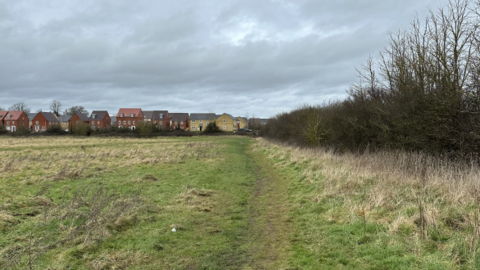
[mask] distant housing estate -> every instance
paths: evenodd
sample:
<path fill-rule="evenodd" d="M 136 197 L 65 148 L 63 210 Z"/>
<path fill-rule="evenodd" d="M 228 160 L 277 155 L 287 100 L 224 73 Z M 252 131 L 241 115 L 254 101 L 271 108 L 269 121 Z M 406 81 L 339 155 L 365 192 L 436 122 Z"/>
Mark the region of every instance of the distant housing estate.
<path fill-rule="evenodd" d="M 0 111 L 0 125 L 3 125 L 8 132 L 15 132 L 20 128 L 24 128 L 33 132 L 44 132 L 50 127 L 56 125 L 67 131 L 71 130 L 74 125 L 87 125 L 94 129 L 105 129 L 114 126 L 135 130 L 142 123 L 147 123 L 160 128 L 167 129 L 179 129 L 187 131 L 198 132 L 204 131 L 210 123 L 215 122 L 220 130 L 233 132 L 253 126 L 265 125 L 268 121 L 268 119 L 237 117 L 227 113 L 220 114 L 210 113 L 169 113 L 168 110 L 160 110 L 144 111 L 139 108 L 120 108 L 116 115 L 110 116 L 107 110 L 93 110 L 90 116 L 80 113 L 75 113 L 72 115 L 56 115 L 50 112 L 42 112 L 26 114 L 24 111 Z"/>

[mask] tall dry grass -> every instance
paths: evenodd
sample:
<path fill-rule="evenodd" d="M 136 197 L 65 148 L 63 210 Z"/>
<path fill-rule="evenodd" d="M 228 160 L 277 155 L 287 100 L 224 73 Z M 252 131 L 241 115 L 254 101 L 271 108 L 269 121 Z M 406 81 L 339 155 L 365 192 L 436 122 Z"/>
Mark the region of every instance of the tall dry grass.
<path fill-rule="evenodd" d="M 343 212 L 336 209 L 331 211 L 329 219 L 334 222 L 343 223 L 366 220 L 387 227 L 390 234 L 395 234 L 404 229 L 412 239 L 429 237 L 433 230 L 448 235 L 457 232 L 464 233 L 466 246 L 472 254 L 476 252 L 479 236 L 480 166 L 475 162 L 465 163 L 457 162 L 420 153 L 410 153 L 403 151 L 387 151 L 367 152 L 360 154 L 349 153 L 337 154 L 331 150 L 323 148 L 302 148 L 258 138 L 257 150 L 267 150 L 271 157 L 281 161 L 276 166 L 301 166 L 302 180 L 319 188 L 309 198 L 312 203 L 324 203 L 331 199 L 341 197 L 343 201 Z M 447 245 L 443 248 L 455 248 Z"/>

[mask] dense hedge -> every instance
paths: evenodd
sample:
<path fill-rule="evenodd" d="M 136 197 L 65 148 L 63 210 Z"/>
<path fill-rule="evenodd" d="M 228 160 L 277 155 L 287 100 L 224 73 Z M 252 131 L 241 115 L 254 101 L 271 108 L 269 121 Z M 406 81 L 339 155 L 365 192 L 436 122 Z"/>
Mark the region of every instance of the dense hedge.
<path fill-rule="evenodd" d="M 279 114 L 264 127 L 262 134 L 268 137 L 304 145 L 326 145 L 342 150 L 357 151 L 367 148 L 388 148 L 418 150 L 435 153 L 452 153 L 456 156 L 480 153 L 480 42 L 477 40 L 480 16 L 470 10 L 478 7 L 470 6 L 466 1 L 454 1 L 446 8 L 432 14 L 423 26 L 418 20 L 414 21 L 410 30 L 392 36 L 388 47 L 381 53 L 377 62 L 370 58 L 359 73 L 360 82 L 352 86 L 346 100 L 315 106 L 306 105 L 287 113 Z"/>

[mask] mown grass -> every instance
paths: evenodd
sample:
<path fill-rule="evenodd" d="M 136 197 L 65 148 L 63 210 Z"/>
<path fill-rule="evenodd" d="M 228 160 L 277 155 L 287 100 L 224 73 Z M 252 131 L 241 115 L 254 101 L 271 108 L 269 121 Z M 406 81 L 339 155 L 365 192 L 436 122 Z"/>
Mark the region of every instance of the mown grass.
<path fill-rule="evenodd" d="M 479 269 L 478 243 L 479 239 L 478 169 L 475 164 L 458 164 L 422 155 L 390 152 L 339 155 L 322 149 L 303 149 L 260 140 L 255 149 L 271 158 L 279 171 L 289 180 L 290 217 L 294 229 L 290 239 L 293 251 L 290 260 L 291 269 Z"/>
<path fill-rule="evenodd" d="M 252 159 L 244 153 L 251 143 L 251 139 L 235 137 L 210 139 L 212 138 L 194 138 L 144 139 L 90 138 L 0 138 L 2 153 L 0 160 L 0 269 L 8 267 L 42 269 L 236 269 L 247 262 L 251 245 L 248 241 L 248 203 L 256 176 Z"/>

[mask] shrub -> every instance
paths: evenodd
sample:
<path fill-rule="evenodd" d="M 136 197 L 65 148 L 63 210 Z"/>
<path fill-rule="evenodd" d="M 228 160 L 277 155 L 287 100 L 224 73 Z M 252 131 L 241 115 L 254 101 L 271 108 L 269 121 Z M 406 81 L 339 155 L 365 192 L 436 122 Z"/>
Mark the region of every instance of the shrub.
<path fill-rule="evenodd" d="M 63 135 L 67 133 L 65 130 L 64 131 L 60 125 L 50 125 L 45 132 L 46 134 L 57 135 Z"/>
<path fill-rule="evenodd" d="M 218 126 L 217 126 L 215 121 L 211 121 L 213 122 L 210 122 L 207 126 L 204 131 L 206 133 L 218 133 L 222 132 Z"/>
<path fill-rule="evenodd" d="M 86 136 L 91 135 L 88 133 L 91 133 L 91 128 L 87 123 L 81 122 L 74 125 L 72 125 L 70 132 L 73 134 L 82 136 Z"/>
<path fill-rule="evenodd" d="M 8 133 L 7 132 L 7 131 L 4 125 L 0 124 L 0 134 Z"/>

